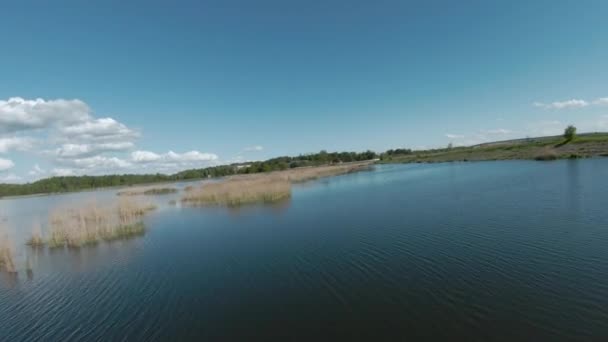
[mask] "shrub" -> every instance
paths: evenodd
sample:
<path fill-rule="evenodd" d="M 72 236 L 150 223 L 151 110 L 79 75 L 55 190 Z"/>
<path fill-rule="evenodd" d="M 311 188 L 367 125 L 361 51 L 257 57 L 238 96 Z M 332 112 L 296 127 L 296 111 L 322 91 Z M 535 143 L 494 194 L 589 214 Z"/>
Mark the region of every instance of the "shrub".
<path fill-rule="evenodd" d="M 569 141 L 570 141 L 575 138 L 576 134 L 576 127 L 572 125 L 569 125 L 565 130 L 563 135 L 566 140 Z"/>

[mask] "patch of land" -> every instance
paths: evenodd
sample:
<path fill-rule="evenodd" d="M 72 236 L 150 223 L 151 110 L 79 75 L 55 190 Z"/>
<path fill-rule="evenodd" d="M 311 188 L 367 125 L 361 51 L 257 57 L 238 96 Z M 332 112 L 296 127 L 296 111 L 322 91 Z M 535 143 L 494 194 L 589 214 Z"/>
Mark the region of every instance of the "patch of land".
<path fill-rule="evenodd" d="M 561 136 L 554 136 L 520 139 L 487 143 L 466 147 L 459 147 L 416 151 L 400 150 L 396 153 L 384 153 L 381 157 L 381 163 L 415 163 L 438 162 L 471 161 L 502 160 L 550 160 L 574 158 L 585 158 L 601 156 L 608 156 L 608 133 L 588 133 L 579 135 L 570 141 Z"/>

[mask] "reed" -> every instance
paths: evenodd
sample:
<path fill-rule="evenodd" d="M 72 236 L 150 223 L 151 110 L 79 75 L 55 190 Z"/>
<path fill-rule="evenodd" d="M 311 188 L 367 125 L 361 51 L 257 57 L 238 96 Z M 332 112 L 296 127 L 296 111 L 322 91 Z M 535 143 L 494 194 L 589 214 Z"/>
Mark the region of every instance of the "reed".
<path fill-rule="evenodd" d="M 42 234 L 42 230 L 39 222 L 35 223 L 32 230 L 32 234 L 31 236 L 26 243 L 27 245 L 35 248 L 39 248 L 44 246 L 44 240 Z"/>
<path fill-rule="evenodd" d="M 5 236 L 0 237 L 0 270 L 10 274 L 14 274 L 17 273 L 14 260 L 13 251 L 14 251 L 12 242 L 7 235 L 3 235 Z"/>
<path fill-rule="evenodd" d="M 178 191 L 176 188 L 168 187 L 155 187 L 151 188 L 137 188 L 118 192 L 117 195 L 122 196 L 127 196 L 148 195 L 159 195 L 175 193 Z"/>
<path fill-rule="evenodd" d="M 372 167 L 367 163 L 355 163 L 350 164 L 314 167 L 305 167 L 268 173 L 262 173 L 247 175 L 240 175 L 229 177 L 220 182 L 204 184 L 198 187 L 187 187 L 182 198 L 183 203 L 191 205 L 224 205 L 232 207 L 252 203 L 267 203 L 280 201 L 291 197 L 291 184 L 326 177 L 366 170 Z"/>
<path fill-rule="evenodd" d="M 362 171 L 370 170 L 372 166 L 368 163 L 356 163 L 358 164 L 334 165 L 330 166 L 310 167 L 297 168 L 295 169 L 277 172 L 277 174 L 283 177 L 292 183 L 296 183 L 308 181 L 316 179 L 328 177 Z"/>
<path fill-rule="evenodd" d="M 550 161 L 558 159 L 558 155 L 554 148 L 545 148 L 537 154 L 534 159 L 538 161 Z"/>
<path fill-rule="evenodd" d="M 182 202 L 191 205 L 217 205 L 236 206 L 259 202 L 275 202 L 291 197 L 291 189 L 290 184 L 287 180 L 274 177 L 256 177 L 251 179 L 242 179 L 234 178 L 222 182 L 205 184 L 200 187 L 188 191 L 182 198 Z"/>
<path fill-rule="evenodd" d="M 117 203 L 104 207 L 100 207 L 94 204 L 84 206 L 79 208 L 57 209 L 50 214 L 50 221 L 49 237 L 45 244 L 52 249 L 68 247 L 69 248 L 78 248 L 96 244 L 103 240 L 108 241 L 144 234 L 145 230 L 142 217 L 148 212 L 155 209 L 154 205 L 140 203 L 127 198 L 122 198 Z M 29 241 L 38 241 L 34 233 Z M 42 242 L 38 245 L 42 245 L 46 242 Z"/>

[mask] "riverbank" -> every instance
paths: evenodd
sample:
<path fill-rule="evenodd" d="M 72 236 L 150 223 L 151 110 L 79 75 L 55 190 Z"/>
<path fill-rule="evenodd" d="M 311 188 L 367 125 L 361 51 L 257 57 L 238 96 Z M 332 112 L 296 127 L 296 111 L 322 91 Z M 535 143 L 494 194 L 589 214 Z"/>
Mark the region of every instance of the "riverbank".
<path fill-rule="evenodd" d="M 383 154 L 379 163 L 415 163 L 469 161 L 508 160 L 546 160 L 567 159 L 586 158 L 604 156 L 608 156 L 608 133 L 591 133 L 580 135 L 569 141 L 565 140 L 562 136 L 556 136 L 520 139 L 487 143 L 473 146 L 415 151 L 408 151 L 397 154 Z"/>
<path fill-rule="evenodd" d="M 0 198 L 11 196 L 19 196 L 56 193 L 65 193 L 113 187 L 125 187 L 181 181 L 199 180 L 237 175 L 242 175 L 262 173 L 328 165 L 335 165 L 376 160 L 379 156 L 374 152 L 370 151 L 360 152 L 332 152 L 322 151 L 318 153 L 301 155 L 293 157 L 286 156 L 273 158 L 263 161 L 242 162 L 225 165 L 218 165 L 195 169 L 184 170 L 173 174 L 113 174 L 93 176 L 89 175 L 71 176 L 56 176 L 42 179 L 29 183 L 0 183 Z"/>

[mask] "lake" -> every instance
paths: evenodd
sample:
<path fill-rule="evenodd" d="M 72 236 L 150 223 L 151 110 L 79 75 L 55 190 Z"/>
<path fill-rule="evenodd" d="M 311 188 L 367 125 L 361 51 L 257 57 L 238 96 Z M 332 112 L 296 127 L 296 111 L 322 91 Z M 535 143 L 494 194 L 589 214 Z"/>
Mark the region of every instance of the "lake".
<path fill-rule="evenodd" d="M 239 209 L 213 208 L 188 208 L 166 204 L 180 194 L 148 197 L 159 204 L 159 209 L 144 219 L 148 230 L 144 236 L 78 250 L 40 251 L 23 246 L 34 220 L 45 220 L 51 207 L 95 199 L 100 202 L 115 197 L 115 190 L 0 200 L 0 212 L 15 244 L 19 278 L 0 275 L 0 341 L 47 341 L 262 340 L 392 340 L 432 338 L 451 340 L 603 340 L 608 336 L 608 158 L 548 162 L 514 161 L 437 164 L 377 165 L 373 171 L 351 174 L 295 185 L 290 201 L 270 206 L 243 207 Z M 33 265 L 31 275 L 24 272 L 25 259 Z"/>

